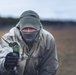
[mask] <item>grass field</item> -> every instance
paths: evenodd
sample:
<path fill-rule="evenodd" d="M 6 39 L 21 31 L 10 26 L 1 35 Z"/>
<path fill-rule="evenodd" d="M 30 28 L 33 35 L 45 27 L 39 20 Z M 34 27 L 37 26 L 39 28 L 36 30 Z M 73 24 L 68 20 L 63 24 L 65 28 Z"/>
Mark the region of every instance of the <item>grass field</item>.
<path fill-rule="evenodd" d="M 59 67 L 57 73 L 57 75 L 76 75 L 76 27 L 72 28 L 60 28 L 62 29 L 54 28 L 44 28 L 47 30 L 52 33 L 56 40 L 56 44 L 58 52 L 59 63 Z M 8 32 L 8 30 L 4 30 L 2 31 L 1 29 L 0 33 L 0 37 L 7 32 Z"/>

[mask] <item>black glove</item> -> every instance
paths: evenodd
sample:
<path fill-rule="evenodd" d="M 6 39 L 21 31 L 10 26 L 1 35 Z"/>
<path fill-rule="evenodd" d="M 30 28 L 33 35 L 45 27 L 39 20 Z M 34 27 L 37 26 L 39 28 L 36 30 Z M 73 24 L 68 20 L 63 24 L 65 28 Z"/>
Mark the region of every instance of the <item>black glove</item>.
<path fill-rule="evenodd" d="M 19 56 L 18 58 L 18 54 L 11 52 L 7 54 L 5 60 L 4 66 L 6 70 L 8 70 L 12 69 L 16 66 L 17 66 Z"/>

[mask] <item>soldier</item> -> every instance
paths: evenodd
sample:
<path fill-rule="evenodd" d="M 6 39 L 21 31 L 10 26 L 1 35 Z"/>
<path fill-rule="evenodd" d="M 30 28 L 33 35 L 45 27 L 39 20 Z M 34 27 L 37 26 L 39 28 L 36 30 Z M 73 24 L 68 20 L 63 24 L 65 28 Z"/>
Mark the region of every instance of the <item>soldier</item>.
<path fill-rule="evenodd" d="M 11 74 L 20 75 L 55 75 L 58 67 L 58 65 L 57 50 L 55 44 L 55 40 L 52 34 L 45 30 L 42 25 L 38 14 L 35 12 L 31 10 L 30 10 L 23 12 L 20 17 L 20 19 L 16 26 L 12 28 L 11 28 L 9 32 L 2 36 L 1 40 L 0 53 L 0 73 L 3 75 L 7 75 L 5 74 L 9 75 Z M 15 49 L 18 49 L 18 51 L 16 52 L 12 51 Z M 17 45 L 18 48 L 16 48 L 15 44 L 16 45 Z M 12 72 L 16 71 L 15 72 L 15 73 Z"/>

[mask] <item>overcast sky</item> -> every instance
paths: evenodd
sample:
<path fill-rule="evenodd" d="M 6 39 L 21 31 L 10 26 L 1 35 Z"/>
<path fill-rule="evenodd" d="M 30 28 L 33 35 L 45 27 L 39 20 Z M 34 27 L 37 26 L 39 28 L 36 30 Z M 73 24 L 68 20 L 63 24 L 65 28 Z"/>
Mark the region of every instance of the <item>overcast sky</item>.
<path fill-rule="evenodd" d="M 11 16 L 15 17 L 19 17 L 21 14 L 22 13 L 27 10 L 33 10 L 37 12 L 40 16 L 40 17 L 46 19 L 44 18 L 51 19 L 69 19 L 76 20 L 76 0 L 0 0 L 0 16 L 6 17 Z"/>

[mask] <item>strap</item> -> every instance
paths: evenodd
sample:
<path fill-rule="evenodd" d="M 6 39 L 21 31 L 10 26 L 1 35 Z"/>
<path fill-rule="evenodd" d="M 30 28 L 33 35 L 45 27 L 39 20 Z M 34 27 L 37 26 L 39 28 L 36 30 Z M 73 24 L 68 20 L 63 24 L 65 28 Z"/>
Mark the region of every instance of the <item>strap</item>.
<path fill-rule="evenodd" d="M 28 56 L 27 62 L 26 60 L 26 66 L 25 64 L 23 75 L 25 75 L 27 66 L 29 61 L 30 61 L 30 59 L 34 51 L 33 49 L 32 53 Z"/>

